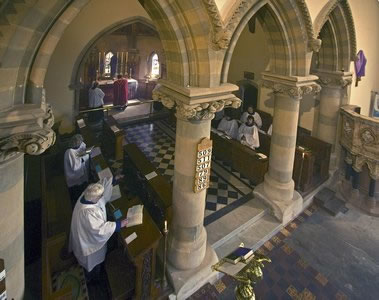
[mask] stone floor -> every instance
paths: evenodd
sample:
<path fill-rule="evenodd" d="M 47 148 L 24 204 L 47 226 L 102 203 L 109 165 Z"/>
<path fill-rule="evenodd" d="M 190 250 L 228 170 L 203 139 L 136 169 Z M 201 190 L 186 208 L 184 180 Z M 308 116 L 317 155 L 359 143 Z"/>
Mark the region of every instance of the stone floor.
<path fill-rule="evenodd" d="M 272 259 L 272 263 L 266 265 L 264 269 L 264 278 L 255 288 L 257 299 L 370 299 L 379 299 L 379 219 L 368 216 L 350 206 L 348 213 L 333 217 L 314 205 L 307 210 L 262 246 L 258 251 L 266 255 Z M 213 285 L 207 284 L 191 296 L 190 300 L 201 299 L 233 299 L 236 283 L 230 276 L 224 276 Z"/>

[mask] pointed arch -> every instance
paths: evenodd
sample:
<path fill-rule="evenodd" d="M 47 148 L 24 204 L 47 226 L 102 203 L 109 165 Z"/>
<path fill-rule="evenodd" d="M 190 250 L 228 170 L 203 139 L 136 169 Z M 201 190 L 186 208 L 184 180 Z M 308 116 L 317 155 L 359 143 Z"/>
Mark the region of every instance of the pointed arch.
<path fill-rule="evenodd" d="M 312 67 L 320 70 L 335 71 L 339 71 L 343 69 L 348 72 L 350 67 L 350 62 L 354 60 L 357 51 L 356 47 L 356 36 L 354 23 L 350 7 L 347 0 L 334 0 L 329 2 L 323 7 L 318 15 L 315 19 L 314 25 L 315 35 L 320 37 L 322 43 L 318 57 L 318 62 L 314 63 Z"/>

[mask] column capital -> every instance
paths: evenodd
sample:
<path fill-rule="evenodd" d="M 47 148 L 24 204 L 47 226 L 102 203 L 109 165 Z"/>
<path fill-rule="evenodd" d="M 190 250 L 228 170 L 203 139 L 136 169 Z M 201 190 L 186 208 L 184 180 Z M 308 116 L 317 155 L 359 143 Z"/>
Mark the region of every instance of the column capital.
<path fill-rule="evenodd" d="M 211 88 L 185 87 L 178 86 L 166 81 L 161 80 L 153 92 L 153 99 L 162 102 L 163 105 L 169 109 L 176 108 L 176 116 L 181 119 L 190 120 L 209 120 L 213 119 L 216 112 L 220 111 L 225 107 L 239 108 L 242 101 L 231 92 L 238 90 L 238 86 L 231 84 L 223 84 L 217 87 Z"/>
<path fill-rule="evenodd" d="M 317 78 L 316 76 L 312 75 L 302 77 L 294 76 L 285 76 L 279 75 L 263 72 L 261 85 L 266 88 L 272 89 L 274 93 L 283 94 L 293 98 L 301 99 L 304 95 L 311 94 L 312 92 L 316 93 L 316 94 L 320 92 L 321 88 L 316 82 Z"/>
<path fill-rule="evenodd" d="M 21 153 L 36 155 L 41 154 L 55 142 L 55 133 L 51 128 L 54 123 L 54 116 L 51 106 L 43 99 L 40 104 L 28 104 L 18 105 L 7 111 L 0 112 L 0 164 L 1 164 L 15 157 Z"/>
<path fill-rule="evenodd" d="M 352 73 L 350 72 L 337 71 L 333 72 L 327 71 L 318 71 L 314 73 L 320 78 L 316 81 L 323 87 L 324 87 L 344 88 L 349 85 L 352 84 Z"/>

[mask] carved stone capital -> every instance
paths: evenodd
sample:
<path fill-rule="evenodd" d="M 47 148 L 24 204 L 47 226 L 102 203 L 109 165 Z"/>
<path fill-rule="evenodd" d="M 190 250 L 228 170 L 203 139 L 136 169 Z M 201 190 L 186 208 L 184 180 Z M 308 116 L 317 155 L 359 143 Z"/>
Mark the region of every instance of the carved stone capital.
<path fill-rule="evenodd" d="M 308 47 L 310 51 L 319 52 L 319 51 L 321 47 L 322 41 L 320 39 L 312 38 L 314 39 L 310 39 L 308 43 Z"/>
<path fill-rule="evenodd" d="M 274 77 L 262 74 L 264 79 L 261 82 L 262 87 L 264 87 L 273 90 L 274 93 L 283 94 L 293 98 L 301 99 L 305 95 L 309 94 L 314 93 L 316 94 L 320 92 L 321 88 L 315 81 L 301 81 L 295 80 L 299 78 L 289 78 L 292 80 L 285 80 L 283 77 L 275 79 Z"/>
<path fill-rule="evenodd" d="M 352 84 L 352 74 L 347 72 L 317 72 L 316 75 L 320 78 L 316 81 L 323 87 L 333 87 L 344 88 L 349 85 Z"/>
<path fill-rule="evenodd" d="M 238 108 L 241 104 L 241 100 L 229 92 L 228 94 L 217 92 L 215 94 L 199 95 L 193 96 L 192 98 L 188 95 L 184 96 L 177 92 L 173 92 L 165 86 L 158 86 L 153 92 L 153 99 L 162 103 L 166 108 L 171 109 L 175 108 L 177 117 L 181 119 L 192 120 L 210 120 L 214 118 L 216 112 L 220 111 L 226 107 Z M 180 94 L 183 97 L 179 97 Z"/>
<path fill-rule="evenodd" d="M 26 104 L 14 107 L 12 110 L 5 113 L 0 113 L 1 128 L 3 133 L 0 137 L 0 164 L 22 153 L 33 155 L 38 155 L 42 153 L 55 142 L 55 133 L 51 128 L 54 123 L 54 117 L 52 109 L 43 99 L 40 106 L 33 104 Z"/>

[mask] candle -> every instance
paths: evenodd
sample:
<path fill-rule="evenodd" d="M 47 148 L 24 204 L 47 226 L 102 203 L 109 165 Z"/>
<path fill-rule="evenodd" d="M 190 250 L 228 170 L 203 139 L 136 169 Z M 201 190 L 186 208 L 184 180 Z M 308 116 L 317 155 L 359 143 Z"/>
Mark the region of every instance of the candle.
<path fill-rule="evenodd" d="M 164 226 L 165 231 L 167 231 L 167 220 L 165 220 L 164 224 L 165 228 Z"/>

